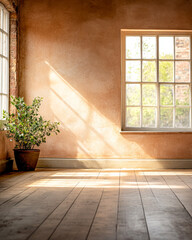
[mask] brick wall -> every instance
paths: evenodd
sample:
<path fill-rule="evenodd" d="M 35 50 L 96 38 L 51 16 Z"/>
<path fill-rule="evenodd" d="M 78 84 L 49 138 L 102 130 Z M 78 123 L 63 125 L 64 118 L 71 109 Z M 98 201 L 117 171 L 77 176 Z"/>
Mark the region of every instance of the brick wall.
<path fill-rule="evenodd" d="M 17 57 L 17 51 L 18 43 L 17 38 L 18 40 L 18 18 L 17 7 L 18 1 L 16 0 L 0 0 L 0 3 L 2 3 L 10 13 L 10 67 L 9 71 L 10 89 L 10 97 L 11 95 L 15 96 L 18 96 L 18 87 L 17 80 L 18 82 L 17 75 L 17 68 L 18 64 Z M 10 104 L 10 111 L 13 112 L 12 106 Z"/>
<path fill-rule="evenodd" d="M 17 4 L 17 0 L 0 0 L 0 3 L 2 3 L 10 13 L 10 66 L 9 70 L 10 90 L 10 95 L 18 96 L 18 86 L 17 82 L 18 80 L 17 76 L 18 60 L 17 62 L 18 57 L 17 53 L 18 41 L 17 42 L 18 36 L 18 27 L 17 21 L 18 23 Z M 11 149 L 13 148 L 12 144 L 6 139 L 4 131 L 0 131 L 0 172 L 4 171 L 6 167 L 6 163 L 5 159 L 9 158 L 12 153 Z M 10 107 L 10 111 L 13 112 L 13 110 L 11 106 Z"/>
<path fill-rule="evenodd" d="M 10 14 L 10 68 L 9 72 L 10 86 L 10 97 L 11 95 L 16 96 L 18 96 L 18 87 L 17 80 L 18 82 L 17 75 L 17 67 L 18 63 L 17 59 L 17 19 L 17 14 L 18 13 L 14 12 Z M 13 112 L 12 106 L 10 104 L 10 111 Z"/>

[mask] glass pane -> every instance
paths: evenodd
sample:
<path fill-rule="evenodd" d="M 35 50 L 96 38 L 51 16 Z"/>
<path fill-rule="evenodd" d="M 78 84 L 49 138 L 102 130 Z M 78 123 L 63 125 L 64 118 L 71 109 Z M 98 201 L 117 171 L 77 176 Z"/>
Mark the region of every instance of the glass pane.
<path fill-rule="evenodd" d="M 7 57 L 8 57 L 8 36 L 5 34 L 3 34 L 3 55 Z"/>
<path fill-rule="evenodd" d="M 136 105 L 140 105 L 140 100 L 141 96 L 140 85 L 138 84 L 127 84 L 126 87 L 126 104 L 129 105 L 135 106 Z"/>
<path fill-rule="evenodd" d="M 6 94 L 8 94 L 8 61 L 7 59 L 3 59 L 3 72 L 2 87 L 3 85 L 2 90 L 2 92 Z"/>
<path fill-rule="evenodd" d="M 176 61 L 175 64 L 175 81 L 178 82 L 190 82 L 190 62 L 188 61 Z"/>
<path fill-rule="evenodd" d="M 142 68 L 142 81 L 145 82 L 156 82 L 156 62 L 154 61 L 143 61 Z"/>
<path fill-rule="evenodd" d="M 173 59 L 174 57 L 174 40 L 173 42 L 174 38 L 172 37 L 159 37 L 159 58 L 162 59 Z"/>
<path fill-rule="evenodd" d="M 8 96 L 2 95 L 2 112 L 3 110 L 8 111 Z"/>
<path fill-rule="evenodd" d="M 143 106 L 156 106 L 156 97 L 157 99 L 156 94 L 157 96 L 156 92 L 156 88 L 155 84 L 143 84 L 142 87 L 142 102 Z"/>
<path fill-rule="evenodd" d="M 129 127 L 140 127 L 140 111 L 141 111 L 139 107 L 128 107 L 126 113 L 126 126 Z"/>
<path fill-rule="evenodd" d="M 143 110 L 143 115 L 142 126 L 145 127 L 156 127 L 156 108 L 148 108 L 144 107 Z"/>
<path fill-rule="evenodd" d="M 160 85 L 160 105 L 173 105 L 173 100 L 174 90 L 173 85 L 165 84 L 167 85 Z"/>
<path fill-rule="evenodd" d="M 190 96 L 189 85 L 176 85 L 175 87 L 176 101 L 176 105 L 189 105 L 190 103 Z"/>
<path fill-rule="evenodd" d="M 145 59 L 152 59 L 156 58 L 156 37 L 143 37 L 142 40 L 142 49 L 143 53 L 142 51 L 143 57 Z"/>
<path fill-rule="evenodd" d="M 9 21 L 8 13 L 5 9 L 4 12 L 4 21 L 3 22 L 4 26 L 3 27 L 4 31 L 8 32 L 8 19 Z"/>
<path fill-rule="evenodd" d="M 2 120 L 2 117 L 3 111 L 1 107 L 2 105 L 2 95 L 0 95 L 0 120 Z"/>
<path fill-rule="evenodd" d="M 0 5 L 0 28 L 2 29 L 3 28 L 2 24 L 2 20 L 3 12 L 1 11 L 3 11 Z"/>
<path fill-rule="evenodd" d="M 0 54 L 4 53 L 3 52 L 2 44 L 3 40 L 2 41 L 3 35 L 1 31 L 0 34 Z"/>
<path fill-rule="evenodd" d="M 126 58 L 129 59 L 140 59 L 141 57 L 140 41 L 140 37 L 136 36 L 127 36 L 126 39 Z"/>
<path fill-rule="evenodd" d="M 160 108 L 160 127 L 163 128 L 173 127 L 173 109 L 171 108 Z"/>
<path fill-rule="evenodd" d="M 159 64 L 159 81 L 162 82 L 173 82 L 174 80 L 174 65 L 173 61 L 160 61 Z"/>
<path fill-rule="evenodd" d="M 141 62 L 139 61 L 126 61 L 126 81 L 131 82 L 140 82 L 141 80 Z"/>
<path fill-rule="evenodd" d="M 190 109 L 188 108 L 176 108 L 175 126 L 175 127 L 180 128 L 186 128 L 190 127 Z"/>
<path fill-rule="evenodd" d="M 2 63 L 3 61 L 2 57 L 0 57 L 0 93 L 2 93 L 2 75 L 3 67 Z M 0 106 L 1 106 L 1 105 L 0 104 Z"/>
<path fill-rule="evenodd" d="M 176 59 L 190 59 L 190 37 L 175 37 L 175 55 Z"/>

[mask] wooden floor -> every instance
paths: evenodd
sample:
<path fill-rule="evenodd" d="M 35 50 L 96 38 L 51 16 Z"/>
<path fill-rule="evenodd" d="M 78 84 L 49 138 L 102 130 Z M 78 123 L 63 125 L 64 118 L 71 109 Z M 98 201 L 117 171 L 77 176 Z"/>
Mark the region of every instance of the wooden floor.
<path fill-rule="evenodd" d="M 15 172 L 0 176 L 0 240 L 18 240 L 22 239 L 37 240 L 44 240 L 48 239 L 55 240 L 59 239 L 64 240 L 82 240 L 86 239 L 91 240 L 140 240 L 150 239 L 155 240 L 159 239 L 168 240 L 192 240 L 192 170 L 141 171 L 125 170 L 121 169 L 115 170 L 79 170 L 53 169 L 51 170 L 38 170 L 34 172 Z"/>

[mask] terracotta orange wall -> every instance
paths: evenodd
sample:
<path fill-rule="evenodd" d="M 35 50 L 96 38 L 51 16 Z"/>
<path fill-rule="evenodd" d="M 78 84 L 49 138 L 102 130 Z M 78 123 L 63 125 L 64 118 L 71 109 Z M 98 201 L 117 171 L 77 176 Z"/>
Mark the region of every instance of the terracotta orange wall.
<path fill-rule="evenodd" d="M 2 162 L 2 161 L 6 159 L 7 157 L 7 146 L 5 138 L 5 133 L 4 131 L 0 131 L 0 166 Z"/>
<path fill-rule="evenodd" d="M 41 110 L 42 114 L 48 119 L 61 122 L 61 135 L 49 137 L 47 143 L 41 146 L 41 157 L 74 158 L 192 158 L 192 134 L 157 134 L 153 133 L 121 134 L 121 84 L 120 29 L 192 29 L 192 1 L 174 0 L 132 0 L 128 1 L 124 0 L 63 0 L 59 1 L 51 0 L 21 0 L 20 5 L 20 47 L 19 94 L 24 97 L 29 104 L 35 96 L 43 96 L 44 100 Z"/>

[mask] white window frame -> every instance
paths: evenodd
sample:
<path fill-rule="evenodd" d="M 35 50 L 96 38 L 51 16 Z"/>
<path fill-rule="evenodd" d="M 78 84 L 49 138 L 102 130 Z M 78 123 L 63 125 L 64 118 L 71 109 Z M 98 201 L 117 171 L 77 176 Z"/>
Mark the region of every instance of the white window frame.
<path fill-rule="evenodd" d="M 160 86 L 159 79 L 159 63 L 160 61 L 158 56 L 159 46 L 158 40 L 158 36 L 190 36 L 190 60 L 189 58 L 190 64 L 190 82 L 188 83 L 183 83 L 185 84 L 189 84 L 191 93 L 189 94 L 192 96 L 192 32 L 191 30 L 136 30 L 122 29 L 121 32 L 121 131 L 124 132 L 192 132 L 192 97 L 191 98 L 190 101 L 190 127 L 188 128 L 162 128 L 158 127 L 156 128 L 134 127 L 126 127 L 126 36 L 140 36 L 138 37 L 147 36 L 155 36 L 157 37 L 156 48 L 156 59 L 152 60 L 157 62 L 157 80 L 156 84 L 157 88 L 157 103 L 158 101 L 157 108 L 157 121 L 159 121 L 159 112 L 160 106 L 159 101 L 160 97 L 159 90 Z M 179 84 L 175 82 L 170 82 L 172 83 L 164 83 L 167 84 L 173 84 L 175 89 L 175 84 Z M 142 59 L 142 53 L 140 59 L 137 59 L 141 61 L 146 59 Z M 174 57 L 173 62 L 175 66 L 176 61 Z M 141 53 L 142 51 L 142 43 L 141 45 Z M 140 82 L 140 83 L 142 87 L 142 82 Z M 175 103 L 173 107 L 174 109 L 175 107 Z M 174 71 L 174 76 L 175 74 L 175 69 Z M 175 55 L 175 50 L 174 53 Z M 142 68 L 141 71 L 142 73 Z M 137 84 L 139 83 L 138 81 Z"/>
<path fill-rule="evenodd" d="M 1 13 L 0 15 L 1 19 L 0 32 L 0 45 L 1 43 L 0 49 L 2 50 L 0 53 L 0 62 L 1 66 L 0 70 L 0 82 L 1 86 L 0 91 L 0 125 L 2 124 L 3 120 L 2 115 L 2 111 L 4 110 L 9 111 L 9 26 L 10 28 L 9 12 L 4 6 L 4 5 L 0 3 L 0 9 Z M 3 72 L 3 60 L 7 61 L 7 63 L 6 76 Z M 3 42 L 3 35 L 6 35 L 7 37 L 7 41 L 5 46 Z M 3 92 L 3 84 L 7 85 L 6 86 L 7 92 Z M 6 17 L 6 31 L 4 28 L 4 19 L 5 21 L 4 14 Z M 5 47 L 5 52 L 3 52 L 3 51 L 4 45 Z M 5 102 L 3 103 L 3 96 Z M 5 110 L 4 108 L 3 105 L 4 106 L 6 106 Z"/>

